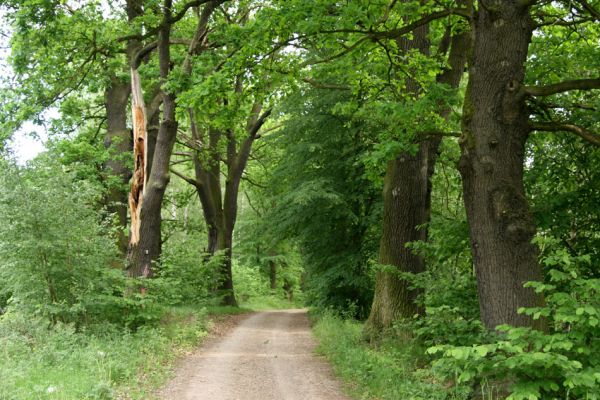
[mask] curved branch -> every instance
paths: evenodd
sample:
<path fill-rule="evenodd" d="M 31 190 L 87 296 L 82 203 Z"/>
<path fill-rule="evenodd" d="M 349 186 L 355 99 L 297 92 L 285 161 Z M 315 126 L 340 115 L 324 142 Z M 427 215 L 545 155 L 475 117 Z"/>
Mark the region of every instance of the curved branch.
<path fill-rule="evenodd" d="M 461 16 L 467 19 L 471 18 L 468 8 L 453 8 L 434 12 L 424 16 L 416 21 L 398 28 L 387 31 L 376 31 L 368 30 L 350 29 L 322 30 L 318 33 L 332 34 L 330 33 L 354 33 L 367 35 L 370 39 L 395 39 L 401 36 L 409 33 L 420 27 L 438 19 L 453 15 Z"/>
<path fill-rule="evenodd" d="M 193 0 L 183 5 L 180 11 L 167 20 L 168 23 L 174 23 L 182 19 L 190 8 L 196 7 L 210 2 L 214 0 Z M 219 0 L 215 2 L 217 7 L 218 6 L 224 3 L 229 0 Z"/>
<path fill-rule="evenodd" d="M 170 171 L 175 175 L 181 179 L 197 188 L 201 188 L 203 184 L 199 181 L 186 176 L 179 172 L 173 168 L 170 168 Z"/>
<path fill-rule="evenodd" d="M 566 123 L 538 122 L 531 122 L 530 125 L 531 130 L 551 132 L 569 132 L 574 134 L 580 137 L 585 140 L 589 143 L 595 146 L 600 147 L 600 135 L 592 132 L 585 128 L 577 125 Z"/>
<path fill-rule="evenodd" d="M 145 57 L 158 47 L 158 41 L 153 41 L 138 51 L 133 58 L 132 62 L 133 66 L 137 69 L 142 62 Z M 190 45 L 191 41 L 186 39 L 171 39 L 169 44 L 174 45 Z"/>
<path fill-rule="evenodd" d="M 549 96 L 555 94 L 573 90 L 583 90 L 600 89 L 600 78 L 596 79 L 582 79 L 565 81 L 558 83 L 545 86 L 524 86 L 523 90 L 525 94 L 533 96 Z"/>

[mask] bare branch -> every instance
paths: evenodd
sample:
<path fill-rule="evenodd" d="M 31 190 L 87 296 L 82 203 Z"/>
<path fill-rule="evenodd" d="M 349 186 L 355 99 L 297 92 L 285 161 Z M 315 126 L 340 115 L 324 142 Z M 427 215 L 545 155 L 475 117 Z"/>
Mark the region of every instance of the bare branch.
<path fill-rule="evenodd" d="M 260 184 L 253 180 L 249 178 L 247 174 L 243 174 L 241 178 L 243 180 L 247 182 L 251 185 L 262 189 L 267 189 L 267 186 Z"/>

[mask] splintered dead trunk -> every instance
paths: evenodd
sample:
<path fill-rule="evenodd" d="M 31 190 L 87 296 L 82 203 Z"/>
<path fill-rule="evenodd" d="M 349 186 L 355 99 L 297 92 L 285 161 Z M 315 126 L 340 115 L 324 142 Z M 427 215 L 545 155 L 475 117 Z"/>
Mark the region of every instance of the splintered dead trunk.
<path fill-rule="evenodd" d="M 148 143 L 146 126 L 147 122 L 139 77 L 136 69 L 132 69 L 132 86 L 134 129 L 134 155 L 135 159 L 134 172 L 130 197 L 131 223 L 131 235 L 128 256 L 128 275 L 138 277 L 151 277 L 153 272 L 153 263 L 159 259 L 161 252 L 161 211 L 164 194 L 170 178 L 169 173 L 169 163 L 177 132 L 177 122 L 175 118 L 175 98 L 173 94 L 163 92 L 162 117 L 158 131 L 155 149 L 152 155 L 152 162 L 151 169 L 148 160 Z M 170 25 L 165 24 L 159 33 L 158 44 L 159 63 L 161 79 L 163 83 L 167 81 L 170 65 L 170 51 L 169 47 Z M 170 19 L 170 6 L 165 8 L 165 20 Z"/>
<path fill-rule="evenodd" d="M 143 97 L 139 73 L 136 69 L 131 69 L 132 102 L 133 142 L 133 154 L 134 160 L 133 173 L 129 198 L 129 206 L 131 223 L 130 228 L 130 240 L 128 250 L 128 274 L 131 276 L 146 276 L 151 271 L 147 270 L 145 275 L 139 266 L 140 256 L 139 251 L 141 216 L 146 179 L 147 150 L 146 141 L 147 137 L 146 130 L 147 123 L 146 118 L 146 112 Z"/>
<path fill-rule="evenodd" d="M 131 170 L 125 165 L 124 156 L 130 152 L 131 143 L 130 132 L 127 126 L 127 110 L 129 95 L 132 87 L 126 82 L 120 82 L 114 77 L 110 86 L 105 93 L 105 105 L 107 120 L 107 132 L 104 142 L 105 148 L 110 150 L 110 158 L 105 163 L 105 168 L 108 174 L 118 178 L 118 185 L 110 184 L 106 198 L 108 211 L 116 216 L 118 228 L 116 236 L 116 240 L 119 251 L 125 256 L 128 239 L 125 231 L 127 227 L 127 210 L 128 196 L 124 188 L 131 176 Z"/>
<path fill-rule="evenodd" d="M 459 166 L 463 181 L 464 199 L 469 223 L 471 246 L 477 279 L 481 318 L 486 327 L 493 329 L 498 325 L 506 323 L 518 326 L 530 326 L 534 323 L 529 317 L 516 313 L 519 307 L 539 306 L 544 300 L 532 290 L 523 288 L 525 281 L 541 280 L 541 270 L 537 261 L 538 249 L 531 241 L 535 233 L 535 225 L 526 199 L 523 181 L 523 169 L 525 146 L 528 134 L 528 113 L 519 90 L 524 78 L 524 67 L 533 28 L 528 6 L 523 2 L 496 2 L 493 9 L 481 6 L 474 24 L 475 41 L 469 72 L 469 80 L 463 113 L 463 136 L 461 146 L 462 153 Z"/>

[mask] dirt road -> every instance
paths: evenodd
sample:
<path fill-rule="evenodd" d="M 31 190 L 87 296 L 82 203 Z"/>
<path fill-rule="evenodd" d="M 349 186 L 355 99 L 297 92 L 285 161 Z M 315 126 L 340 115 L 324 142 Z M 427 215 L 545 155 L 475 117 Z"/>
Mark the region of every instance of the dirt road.
<path fill-rule="evenodd" d="M 166 385 L 160 393 L 160 398 L 167 400 L 344 400 L 350 399 L 341 393 L 339 384 L 332 376 L 330 367 L 319 357 L 314 354 L 315 342 L 312 336 L 305 310 L 282 310 L 252 314 L 226 335 L 218 340 L 213 340 L 183 361 L 176 371 L 176 378 Z"/>

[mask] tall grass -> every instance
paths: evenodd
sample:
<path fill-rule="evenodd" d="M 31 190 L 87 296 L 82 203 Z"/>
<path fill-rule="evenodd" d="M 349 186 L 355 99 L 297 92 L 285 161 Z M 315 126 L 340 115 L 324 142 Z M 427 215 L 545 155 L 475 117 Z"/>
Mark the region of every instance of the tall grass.
<path fill-rule="evenodd" d="M 105 325 L 87 328 L 77 333 L 72 326 L 59 324 L 51 327 L 43 319 L 32 319 L 13 312 L 0 318 L 0 400 L 59 399 L 63 400 L 104 399 L 151 399 L 153 390 L 167 379 L 171 362 L 184 351 L 196 345 L 206 334 L 206 317 L 204 311 L 190 308 L 178 308 L 167 313 L 163 322 L 155 326 L 144 326 L 134 333 L 118 327 Z"/>
<path fill-rule="evenodd" d="M 427 366 L 423 349 L 418 344 L 411 341 L 395 339 L 387 339 L 375 346 L 364 341 L 362 335 L 362 323 L 350 320 L 345 320 L 328 312 L 319 317 L 314 327 L 314 331 L 319 341 L 318 351 L 332 363 L 334 370 L 346 383 L 346 389 L 358 399 L 407 400 L 466 399 L 466 394 L 455 388 L 445 386 L 443 382 L 437 381 Z"/>

